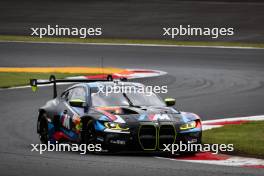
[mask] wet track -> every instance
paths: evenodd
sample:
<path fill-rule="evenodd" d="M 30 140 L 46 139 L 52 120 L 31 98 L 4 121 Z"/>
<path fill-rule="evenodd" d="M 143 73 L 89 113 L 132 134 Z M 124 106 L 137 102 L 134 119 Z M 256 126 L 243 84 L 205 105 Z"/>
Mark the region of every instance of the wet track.
<path fill-rule="evenodd" d="M 0 66 L 100 66 L 100 58 L 105 57 L 104 65 L 109 66 L 129 68 L 141 68 L 156 69 L 166 71 L 169 75 L 143 80 L 146 84 L 168 85 L 169 91 L 168 97 L 176 97 L 178 109 L 197 113 L 204 119 L 211 119 L 264 114 L 263 104 L 264 100 L 264 50 L 254 49 L 228 49 L 206 48 L 164 47 L 111 46 L 40 44 L 8 43 L 0 43 Z M 38 94 L 32 93 L 30 89 L 2 90 L 0 98 L 1 103 L 0 110 L 1 114 L 0 133 L 0 167 L 1 175 L 92 175 L 191 175 L 195 174 L 204 176 L 209 175 L 264 175 L 264 170 L 219 166 L 189 163 L 159 159 L 147 156 L 124 155 L 120 156 L 82 155 L 68 152 L 60 153 L 56 152 L 41 154 L 30 152 L 30 144 L 39 142 L 36 133 L 36 120 L 37 108 L 53 95 L 50 87 L 40 88 Z"/>

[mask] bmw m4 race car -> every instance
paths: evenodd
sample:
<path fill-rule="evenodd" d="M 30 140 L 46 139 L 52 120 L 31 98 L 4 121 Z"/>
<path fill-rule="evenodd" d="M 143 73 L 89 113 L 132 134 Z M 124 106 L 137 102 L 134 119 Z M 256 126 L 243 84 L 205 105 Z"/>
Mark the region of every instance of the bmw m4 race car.
<path fill-rule="evenodd" d="M 143 84 L 125 81 L 114 81 L 110 75 L 106 80 L 58 80 L 52 75 L 49 81 L 41 81 L 34 79 L 29 80 L 34 91 L 40 84 L 53 84 L 54 94 L 53 99 L 47 102 L 44 106 L 40 107 L 37 123 L 37 132 L 42 143 L 66 142 L 84 144 L 101 144 L 104 151 L 127 151 L 131 150 L 142 151 L 162 151 L 164 148 L 164 144 L 186 143 L 201 143 L 201 137 L 202 133 L 201 120 L 196 114 L 178 111 L 174 106 L 176 100 L 171 98 L 163 100 L 157 95 L 153 93 L 149 95 L 142 93 L 129 92 L 129 93 L 106 93 L 100 90 L 118 85 L 122 85 L 138 87 L 144 87 Z M 62 82 L 80 82 L 68 88 L 58 97 L 57 92 L 56 84 Z"/>

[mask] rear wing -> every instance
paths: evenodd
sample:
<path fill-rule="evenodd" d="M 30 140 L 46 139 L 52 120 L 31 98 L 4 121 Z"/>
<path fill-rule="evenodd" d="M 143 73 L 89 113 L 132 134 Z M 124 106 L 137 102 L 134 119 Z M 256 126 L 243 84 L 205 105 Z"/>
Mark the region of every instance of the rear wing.
<path fill-rule="evenodd" d="M 57 96 L 57 83 L 82 83 L 96 82 L 101 81 L 99 82 L 106 81 L 113 81 L 113 79 L 112 75 L 108 75 L 107 74 L 106 79 L 55 79 L 57 78 L 53 75 L 51 75 L 49 79 L 49 80 L 46 81 L 34 79 L 30 79 L 30 86 L 32 87 L 32 91 L 35 92 L 37 89 L 38 85 L 44 85 L 53 84 L 53 98 L 56 98 Z M 125 79 L 120 79 L 123 80 Z"/>

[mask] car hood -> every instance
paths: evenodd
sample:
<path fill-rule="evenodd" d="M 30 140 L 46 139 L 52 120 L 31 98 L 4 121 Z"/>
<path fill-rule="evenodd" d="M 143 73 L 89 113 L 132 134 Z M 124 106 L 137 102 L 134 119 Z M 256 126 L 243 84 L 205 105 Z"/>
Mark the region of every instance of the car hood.
<path fill-rule="evenodd" d="M 99 120 L 110 121 L 121 123 L 142 122 L 159 122 L 163 121 L 172 122 L 186 122 L 198 117 L 193 117 L 195 116 L 190 113 L 180 112 L 175 109 L 172 107 L 147 107 L 141 106 L 143 107 L 102 107 L 94 108 L 94 111 L 100 114 Z"/>

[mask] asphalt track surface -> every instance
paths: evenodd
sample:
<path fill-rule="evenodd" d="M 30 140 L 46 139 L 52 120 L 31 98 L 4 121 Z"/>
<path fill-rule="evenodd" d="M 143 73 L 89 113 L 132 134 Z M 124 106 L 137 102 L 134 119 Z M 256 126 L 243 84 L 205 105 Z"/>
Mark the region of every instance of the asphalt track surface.
<path fill-rule="evenodd" d="M 163 27 L 177 27 L 180 25 L 205 28 L 204 27 L 214 28 L 219 27 L 234 28 L 235 35 L 213 39 L 207 36 L 178 36 L 174 39 L 179 40 L 232 41 L 255 42 L 264 43 L 264 5 L 263 1 L 259 0 L 252 1 L 248 0 L 235 0 L 231 3 L 225 1 L 233 1 L 231 0 L 196 0 L 192 1 L 180 0 L 129 0 L 125 1 L 121 0 L 33 0 L 10 0 L 6 1 L 0 1 L 0 35 L 29 35 L 33 32 L 29 28 L 53 26 L 57 24 L 61 27 L 103 27 L 103 38 L 121 38 L 144 39 L 170 39 L 167 37 L 163 36 Z"/>
<path fill-rule="evenodd" d="M 263 104 L 264 100 L 264 49 L 232 49 L 176 47 L 149 47 L 127 46 L 103 46 L 68 44 L 41 44 L 7 43 L 0 43 L 0 66 L 100 66 L 100 57 L 104 57 L 104 65 L 128 68 L 145 68 L 162 70 L 168 72 L 168 75 L 162 77 L 143 80 L 147 85 L 169 85 L 169 94 L 165 96 L 176 97 L 178 109 L 197 113 L 204 119 L 211 119 L 264 114 Z M 31 152 L 30 143 L 40 143 L 36 134 L 36 122 L 37 108 L 42 105 L 53 95 L 50 87 L 43 87 L 36 93 L 32 93 L 30 89 L 1 90 L 0 97 L 1 104 L 0 109 L 1 114 L 0 133 L 0 175 L 88 175 L 157 175 L 212 176 L 230 175 L 234 176 L 263 175 L 264 169 L 256 169 L 189 163 L 156 158 L 149 156 L 135 154 L 113 155 L 106 156 L 102 155 L 79 155 L 79 153 L 63 152 L 47 152 L 42 155 L 36 152 Z M 61 90 L 66 86 L 60 86 Z"/>

